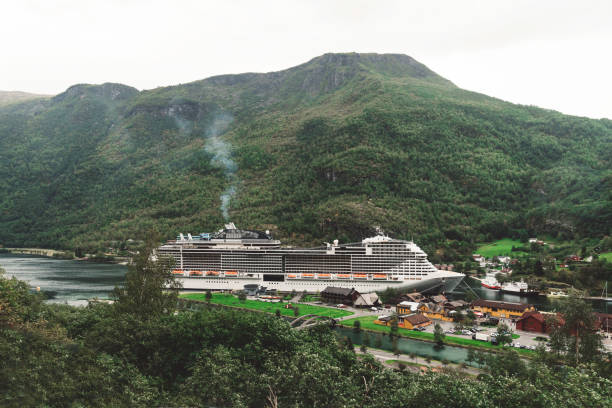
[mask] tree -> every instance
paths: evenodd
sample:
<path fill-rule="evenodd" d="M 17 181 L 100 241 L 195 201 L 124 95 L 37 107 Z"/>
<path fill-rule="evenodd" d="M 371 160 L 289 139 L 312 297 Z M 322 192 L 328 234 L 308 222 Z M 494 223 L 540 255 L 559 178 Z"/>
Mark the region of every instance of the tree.
<path fill-rule="evenodd" d="M 132 259 L 128 267 L 123 287 L 115 287 L 113 294 L 115 305 L 119 312 L 137 314 L 142 320 L 165 314 L 172 314 L 176 308 L 178 295 L 181 284 L 175 280 L 171 273 L 174 262 L 170 257 L 155 257 L 154 252 L 160 241 L 158 233 L 150 232 L 144 246 Z"/>
<path fill-rule="evenodd" d="M 551 348 L 558 352 L 564 353 L 568 360 L 576 365 L 582 362 L 593 362 L 599 360 L 602 354 L 602 345 L 601 336 L 595 331 L 595 317 L 591 305 L 579 297 L 577 292 L 572 291 L 568 297 L 561 299 L 556 303 L 556 307 L 560 314 L 560 316 L 553 328 L 551 335 Z"/>
<path fill-rule="evenodd" d="M 417 362 L 416 361 L 417 355 L 415 352 L 410 352 L 409 355 L 410 358 L 414 360 L 413 361 Z"/>
<path fill-rule="evenodd" d="M 392 339 L 398 335 L 398 319 L 397 315 L 393 315 L 390 321 L 390 336 Z"/>
<path fill-rule="evenodd" d="M 445 338 L 445 335 L 442 328 L 437 322 L 434 327 L 434 333 L 433 331 L 434 337 L 434 342 L 435 340 L 437 346 L 439 347 L 443 347 Z"/>
<path fill-rule="evenodd" d="M 238 293 L 238 297 L 239 301 L 244 302 L 246 301 L 247 297 L 247 295 L 245 291 L 241 291 Z"/>
<path fill-rule="evenodd" d="M 366 346 L 363 342 L 360 346 L 360 350 L 362 353 L 366 353 L 367 351 L 367 344 Z"/>
<path fill-rule="evenodd" d="M 382 348 L 382 334 L 379 333 L 376 337 L 374 345 L 374 347 L 379 348 L 379 349 Z"/>
<path fill-rule="evenodd" d="M 276 317 L 281 317 L 281 313 L 280 309 L 276 309 L 275 314 Z"/>
<path fill-rule="evenodd" d="M 363 339 L 362 340 L 363 344 L 367 346 L 368 348 L 370 345 L 370 336 L 368 332 L 366 330 L 363 335 Z"/>
<path fill-rule="evenodd" d="M 496 335 L 497 340 L 502 346 L 506 344 L 508 344 L 512 342 L 512 332 L 510 328 L 504 323 L 502 323 L 498 326 L 497 331 L 497 337 Z"/>
<path fill-rule="evenodd" d="M 393 337 L 392 344 L 392 351 L 394 355 L 399 356 L 401 353 L 398 347 L 398 339 L 397 337 Z"/>
<path fill-rule="evenodd" d="M 210 304 L 211 301 L 213 296 L 212 297 L 212 292 L 209 290 L 207 290 L 205 295 L 205 299 L 208 304 Z"/>
<path fill-rule="evenodd" d="M 293 306 L 293 313 L 295 317 L 298 317 L 299 315 L 299 307 L 295 306 L 294 308 Z"/>
<path fill-rule="evenodd" d="M 361 324 L 359 320 L 355 320 L 353 326 L 353 331 L 356 333 L 360 333 L 361 329 Z"/>

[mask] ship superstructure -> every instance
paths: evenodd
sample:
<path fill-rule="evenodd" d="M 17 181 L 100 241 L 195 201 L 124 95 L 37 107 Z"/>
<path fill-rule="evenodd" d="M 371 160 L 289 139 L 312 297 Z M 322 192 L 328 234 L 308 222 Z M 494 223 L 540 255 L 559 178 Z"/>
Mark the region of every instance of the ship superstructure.
<path fill-rule="evenodd" d="M 450 292 L 460 283 L 465 275 L 459 273 L 438 270 L 427 260 L 427 256 L 414 242 L 394 239 L 381 234 L 355 243 L 339 244 L 337 240 L 322 247 L 306 249 L 283 248 L 278 240 L 273 239 L 269 232 L 240 230 L 232 222 L 214 234 L 186 235 L 180 234 L 177 239 L 166 243 L 156 250 L 159 256 L 172 256 L 175 261 L 174 275 L 181 281 L 184 289 L 241 290 L 246 285 L 258 285 L 281 291 L 321 291 L 328 286 L 347 287 L 363 292 L 400 287 L 407 290 L 438 290 Z"/>

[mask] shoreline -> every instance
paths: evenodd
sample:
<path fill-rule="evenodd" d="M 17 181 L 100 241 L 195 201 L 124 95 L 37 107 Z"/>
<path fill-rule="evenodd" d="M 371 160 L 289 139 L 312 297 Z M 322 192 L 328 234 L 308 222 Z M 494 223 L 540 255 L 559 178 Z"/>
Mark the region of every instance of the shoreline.
<path fill-rule="evenodd" d="M 97 258 L 95 257 L 91 258 L 87 257 L 77 258 L 73 256 L 72 251 L 40 248 L 8 248 L 0 247 L 0 254 L 5 253 L 20 255 L 27 255 L 36 256 L 54 259 L 71 260 L 79 261 L 83 262 L 102 263 L 112 264 L 127 265 L 129 261 L 129 258 L 123 257 L 112 256 L 108 258 Z"/>

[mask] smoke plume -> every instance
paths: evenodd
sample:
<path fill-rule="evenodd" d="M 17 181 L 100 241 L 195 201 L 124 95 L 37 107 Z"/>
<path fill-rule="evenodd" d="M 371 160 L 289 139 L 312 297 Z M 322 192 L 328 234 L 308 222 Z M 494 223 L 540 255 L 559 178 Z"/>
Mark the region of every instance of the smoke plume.
<path fill-rule="evenodd" d="M 210 123 L 206 128 L 204 132 L 205 142 L 204 147 L 205 151 L 212 155 L 211 164 L 223 170 L 229 185 L 222 193 L 220 197 L 221 203 L 221 211 L 225 220 L 229 222 L 229 208 L 232 197 L 235 196 L 237 180 L 235 174 L 237 170 L 237 165 L 231 158 L 231 145 L 222 139 L 221 135 L 225 133 L 235 118 L 230 114 L 225 112 L 217 112 Z M 177 101 L 173 101 L 168 109 L 167 114 L 173 118 L 181 136 L 186 137 L 191 136 L 194 129 L 194 125 L 193 121 L 185 117 L 185 113 L 191 113 L 193 117 L 197 116 L 197 112 L 194 112 L 193 107 L 185 107 Z"/>
<path fill-rule="evenodd" d="M 207 152 L 213 155 L 212 164 L 223 169 L 229 185 L 223 192 L 220 197 L 221 201 L 221 210 L 225 220 L 229 222 L 229 206 L 232 198 L 236 192 L 236 186 L 237 180 L 235 174 L 237 170 L 237 165 L 231 158 L 231 146 L 220 137 L 229 127 L 233 121 L 233 117 L 227 113 L 221 113 L 216 115 L 211 123 L 207 128 L 205 134 L 206 138 L 206 142 L 204 147 Z"/>

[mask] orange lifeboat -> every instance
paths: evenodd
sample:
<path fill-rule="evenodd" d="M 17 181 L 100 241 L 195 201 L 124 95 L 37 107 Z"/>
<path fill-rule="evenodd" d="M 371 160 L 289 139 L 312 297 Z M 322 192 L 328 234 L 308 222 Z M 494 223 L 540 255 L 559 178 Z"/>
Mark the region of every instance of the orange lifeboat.
<path fill-rule="evenodd" d="M 189 276 L 201 276 L 203 275 L 202 271 L 197 270 L 193 270 L 189 272 Z"/>
<path fill-rule="evenodd" d="M 314 274 L 310 273 L 303 273 L 302 276 L 302 278 L 310 278 L 308 279 L 314 278 Z"/>
<path fill-rule="evenodd" d="M 339 279 L 350 279 L 351 275 L 349 274 L 338 274 L 337 277 Z"/>
<path fill-rule="evenodd" d="M 225 274 L 226 277 L 237 277 L 238 273 L 237 271 L 226 271 Z"/>
<path fill-rule="evenodd" d="M 184 271 L 179 269 L 176 269 L 172 271 L 172 274 L 175 275 L 183 275 L 184 273 Z"/>
<path fill-rule="evenodd" d="M 355 274 L 352 276 L 356 279 L 367 279 L 367 274 Z"/>
<path fill-rule="evenodd" d="M 329 279 L 331 275 L 329 274 L 323 274 L 319 273 L 318 275 L 317 273 L 317 277 L 320 279 Z"/>
<path fill-rule="evenodd" d="M 207 271 L 206 274 L 208 276 L 218 276 L 219 274 L 219 272 L 217 271 Z"/>
<path fill-rule="evenodd" d="M 294 279 L 298 277 L 297 276 L 296 274 L 288 274 L 288 278 Z"/>
<path fill-rule="evenodd" d="M 373 277 L 373 279 L 385 279 L 388 277 L 384 274 L 374 274 Z"/>

